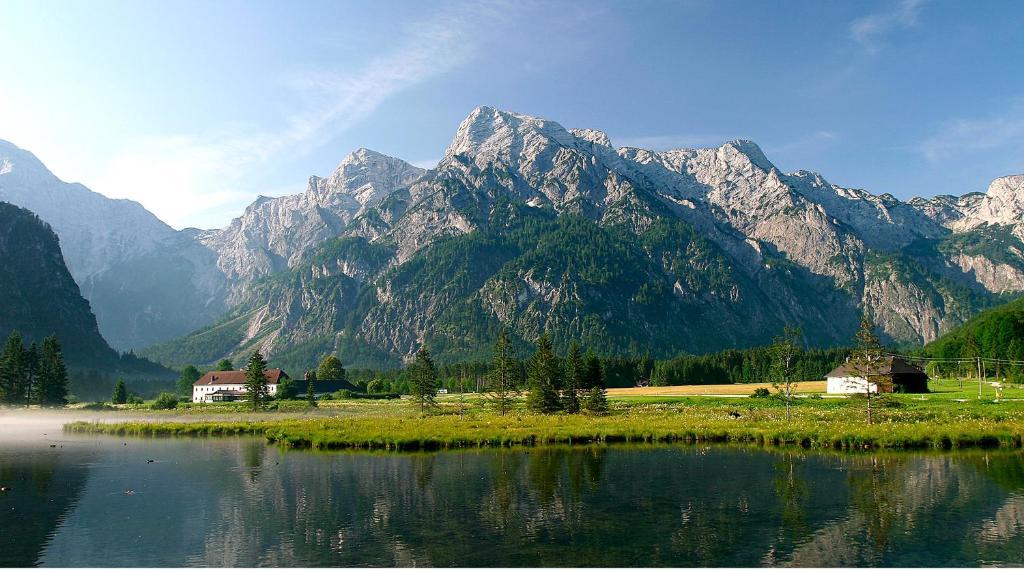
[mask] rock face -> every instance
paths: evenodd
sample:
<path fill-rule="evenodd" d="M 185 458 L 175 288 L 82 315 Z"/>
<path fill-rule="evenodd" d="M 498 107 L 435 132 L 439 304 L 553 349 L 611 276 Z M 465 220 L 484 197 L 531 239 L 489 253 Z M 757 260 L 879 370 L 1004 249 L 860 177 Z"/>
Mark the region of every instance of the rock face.
<path fill-rule="evenodd" d="M 238 280 L 269 274 L 273 277 L 250 287 L 234 286 L 237 303 L 225 319 L 195 335 L 154 348 L 149 354 L 168 362 L 207 361 L 261 347 L 284 362 L 306 363 L 315 354 L 334 350 L 356 365 L 396 364 L 424 342 L 449 359 L 479 357 L 502 327 L 519 343 L 530 342 L 545 329 L 561 344 L 575 337 L 602 351 L 697 352 L 766 342 L 786 324 L 799 325 L 812 345 L 848 343 L 861 311 L 866 311 L 889 339 L 902 342 L 928 342 L 998 298 L 994 294 L 1024 291 L 1024 245 L 1021 241 L 1023 177 L 999 178 L 986 193 L 907 201 L 834 185 L 812 172 L 781 173 L 752 141 L 731 141 L 717 148 L 658 151 L 614 147 L 606 133 L 591 129 L 568 129 L 544 119 L 480 106 L 463 121 L 439 165 L 427 172 L 365 150 L 355 152 L 329 179 L 313 179 L 303 195 L 258 201 L 227 229 L 200 238 L 219 253 L 219 267 Z"/>
<path fill-rule="evenodd" d="M 576 337 L 600 351 L 666 354 L 766 343 L 785 325 L 799 325 L 813 346 L 847 343 L 863 310 L 892 342 L 928 342 L 1003 296 L 1024 290 L 1024 175 L 997 179 L 986 193 L 907 200 L 834 185 L 813 172 L 781 173 L 754 142 L 737 140 L 712 148 L 659 151 L 615 147 L 606 133 L 592 129 L 566 129 L 554 121 L 479 106 L 461 124 L 438 166 L 428 171 L 363 148 L 351 153 L 329 177 L 311 177 L 304 193 L 276 198 L 261 197 L 225 229 L 173 231 L 135 203 L 111 200 L 55 179 L 34 157 L 9 145 L 0 146 L 0 197 L 37 210 L 61 236 L 72 272 L 96 310 L 101 330 L 120 347 L 138 346 L 205 326 L 192 334 L 146 351 L 168 363 L 207 362 L 260 347 L 287 365 L 304 366 L 316 354 L 334 350 L 356 365 L 396 364 L 425 342 L 446 358 L 479 358 L 503 327 L 522 345 L 547 329 L 559 344 Z"/>
<path fill-rule="evenodd" d="M 26 343 L 40 343 L 45 336 L 56 334 L 61 343 L 68 362 L 75 366 L 101 364 L 108 365 L 119 358 L 101 336 L 88 302 L 84 299 L 64 262 L 57 236 L 50 227 L 29 211 L 0 201 L 0 300 L 0 337 L 5 339 L 13 331 L 18 331 Z"/>
<path fill-rule="evenodd" d="M 51 173 L 34 155 L 0 139 L 0 199 L 31 210 L 51 226 L 60 238 L 64 258 L 82 293 L 91 302 L 103 336 L 115 347 L 121 349 L 137 348 L 194 330 L 223 314 L 226 281 L 216 266 L 216 254 L 195 240 L 194 231 L 175 231 L 134 201 L 109 199 L 81 185 L 63 182 Z"/>
<path fill-rule="evenodd" d="M 400 160 L 365 149 L 359 149 L 345 158 L 328 178 L 311 177 L 305 193 L 277 198 L 261 197 L 227 228 L 203 233 L 199 236 L 200 241 L 218 253 L 218 266 L 238 290 L 254 279 L 290 268 L 314 246 L 339 235 L 352 219 L 378 203 L 386 195 L 420 177 L 425 171 Z"/>

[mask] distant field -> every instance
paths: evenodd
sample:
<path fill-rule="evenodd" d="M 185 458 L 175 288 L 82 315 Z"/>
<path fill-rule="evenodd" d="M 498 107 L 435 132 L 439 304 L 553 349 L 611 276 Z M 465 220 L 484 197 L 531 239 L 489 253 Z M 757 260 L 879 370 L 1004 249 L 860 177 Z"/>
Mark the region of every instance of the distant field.
<path fill-rule="evenodd" d="M 649 396 L 654 397 L 677 396 L 714 395 L 750 395 L 758 388 L 767 388 L 775 392 L 771 383 L 744 383 L 740 384 L 702 385 L 687 385 L 662 387 L 622 388 L 612 388 L 607 390 L 609 397 L 636 397 Z M 794 383 L 794 393 L 808 394 L 815 393 L 826 393 L 826 382 L 822 380 Z"/>

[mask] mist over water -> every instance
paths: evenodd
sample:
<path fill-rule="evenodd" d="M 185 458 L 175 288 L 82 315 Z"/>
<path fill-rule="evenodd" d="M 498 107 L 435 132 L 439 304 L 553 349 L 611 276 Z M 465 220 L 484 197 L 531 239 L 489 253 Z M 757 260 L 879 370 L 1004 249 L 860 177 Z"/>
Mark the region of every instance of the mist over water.
<path fill-rule="evenodd" d="M 324 453 L 282 450 L 251 438 L 187 439 L 138 439 L 50 434 L 14 444 L 16 432 L 49 429 L 51 421 L 5 420 L 0 437 L 0 484 L 12 487 L 0 499 L 0 565 L 93 566 L 344 566 L 348 565 L 525 566 L 728 566 L 801 565 L 969 566 L 1024 563 L 1024 457 L 1018 453 L 908 454 L 834 454 L 747 448 L 682 446 L 546 448 L 417 454 Z"/>

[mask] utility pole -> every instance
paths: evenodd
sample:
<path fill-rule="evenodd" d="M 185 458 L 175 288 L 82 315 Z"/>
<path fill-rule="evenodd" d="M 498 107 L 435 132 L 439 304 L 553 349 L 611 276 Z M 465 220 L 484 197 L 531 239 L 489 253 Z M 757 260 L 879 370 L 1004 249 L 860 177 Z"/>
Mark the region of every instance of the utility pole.
<path fill-rule="evenodd" d="M 978 388 L 978 399 L 980 400 L 982 397 L 983 377 L 983 373 L 982 362 L 980 357 L 977 358 L 977 363 L 978 379 L 979 383 Z"/>
<path fill-rule="evenodd" d="M 460 395 L 459 403 L 460 401 L 459 408 L 460 420 L 463 420 L 464 416 L 465 407 L 464 406 L 464 394 L 465 372 L 465 365 L 462 366 L 464 367 L 460 367 L 460 390 L 459 397 Z"/>

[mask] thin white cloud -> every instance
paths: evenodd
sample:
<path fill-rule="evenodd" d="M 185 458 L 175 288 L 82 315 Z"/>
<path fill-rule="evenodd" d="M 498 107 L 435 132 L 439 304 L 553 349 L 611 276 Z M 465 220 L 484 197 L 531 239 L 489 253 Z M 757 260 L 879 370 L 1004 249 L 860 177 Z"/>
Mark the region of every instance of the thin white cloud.
<path fill-rule="evenodd" d="M 782 144 L 770 147 L 771 154 L 787 156 L 790 155 L 800 155 L 816 151 L 829 146 L 839 141 L 840 136 L 832 131 L 823 130 L 819 130 L 798 137 Z"/>
<path fill-rule="evenodd" d="M 946 122 L 935 133 L 916 145 L 916 150 L 931 162 L 936 163 L 953 158 L 962 157 L 971 152 L 999 151 L 1001 154 L 1024 158 L 1024 98 L 1019 98 L 1003 113 L 983 118 L 965 119 L 957 119 Z M 1024 159 L 1017 158 L 1022 164 Z"/>
<path fill-rule="evenodd" d="M 877 53 L 881 48 L 884 37 L 895 32 L 913 27 L 917 24 L 919 15 L 927 0 L 898 0 L 889 9 L 867 15 L 856 19 L 851 22 L 849 29 L 852 38 L 860 44 L 870 53 Z"/>
<path fill-rule="evenodd" d="M 227 214 L 236 213 L 259 189 L 243 189 L 253 168 L 281 153 L 303 154 L 312 150 L 370 116 L 388 97 L 459 67 L 474 58 L 479 34 L 486 33 L 494 19 L 505 16 L 509 8 L 498 5 L 472 3 L 452 6 L 428 20 L 413 23 L 404 35 L 396 34 L 395 48 L 370 60 L 353 74 L 321 69 L 292 74 L 285 79 L 285 85 L 292 90 L 299 104 L 294 112 L 285 117 L 283 128 L 274 131 L 230 132 L 213 132 L 197 135 L 156 136 L 131 141 L 112 159 L 96 182 L 96 189 L 110 196 L 131 198 L 141 202 L 173 226 L 194 225 L 207 227 L 222 224 Z"/>

